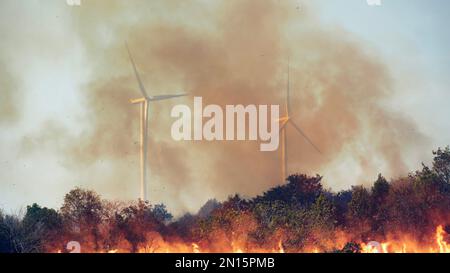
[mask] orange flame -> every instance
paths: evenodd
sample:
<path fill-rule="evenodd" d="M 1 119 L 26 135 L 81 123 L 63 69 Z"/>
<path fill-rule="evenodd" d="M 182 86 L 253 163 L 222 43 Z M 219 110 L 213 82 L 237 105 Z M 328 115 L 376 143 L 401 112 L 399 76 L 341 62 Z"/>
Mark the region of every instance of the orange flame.
<path fill-rule="evenodd" d="M 382 242 L 377 242 L 373 241 L 366 243 L 360 241 L 361 253 L 424 253 L 428 252 L 433 253 L 450 253 L 450 246 L 445 238 L 447 234 L 442 224 L 436 227 L 434 238 L 430 237 L 430 243 L 428 244 L 418 242 L 405 236 L 404 239 L 389 240 Z M 216 251 L 204 244 L 200 244 L 195 242 L 188 244 L 180 242 L 166 242 L 162 236 L 154 238 L 145 245 L 139 248 L 137 252 L 142 253 L 204 253 L 214 252 Z M 225 252 L 236 253 L 243 253 L 247 252 L 256 253 L 285 253 L 285 249 L 282 240 L 280 240 L 270 248 L 265 249 L 260 247 L 254 247 L 241 240 L 231 242 L 228 247 L 224 246 Z M 342 249 L 345 243 L 345 235 L 340 233 L 341 238 L 336 238 L 336 241 L 341 243 L 331 243 L 327 246 L 312 246 L 305 248 L 307 252 L 316 253 L 331 251 L 334 249 Z M 119 248 L 107 251 L 107 253 L 113 253 L 128 252 L 127 248 Z M 60 250 L 53 251 L 58 253 L 65 252 Z M 297 252 L 305 252 L 300 250 Z"/>

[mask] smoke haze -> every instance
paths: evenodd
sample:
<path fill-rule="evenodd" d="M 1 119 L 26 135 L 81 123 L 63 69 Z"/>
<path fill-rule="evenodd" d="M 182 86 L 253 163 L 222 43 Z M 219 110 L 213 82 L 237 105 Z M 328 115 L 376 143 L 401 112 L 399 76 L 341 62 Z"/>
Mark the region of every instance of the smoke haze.
<path fill-rule="evenodd" d="M 89 78 L 79 89 L 81 111 L 76 114 L 81 128 L 75 133 L 56 121 L 50 121 L 33 131 L 31 138 L 23 138 L 21 144 L 22 154 L 33 153 L 42 149 L 55 150 L 60 154 L 61 163 L 76 179 L 73 184 L 94 189 L 107 198 L 130 199 L 138 197 L 139 161 L 139 107 L 129 103 L 129 99 L 138 98 L 140 94 L 125 48 L 127 40 L 148 92 L 152 95 L 188 92 L 191 96 L 150 104 L 149 139 L 149 197 L 152 201 L 165 203 L 175 212 L 194 211 L 210 197 L 221 199 L 236 192 L 246 196 L 252 196 L 280 183 L 280 152 L 261 153 L 257 142 L 176 142 L 171 139 L 170 128 L 174 120 L 170 116 L 170 110 L 176 104 L 193 105 L 193 96 L 202 96 L 204 104 L 280 104 L 282 110 L 286 92 L 287 64 L 290 59 L 292 118 L 323 152 L 318 154 L 295 130 L 287 129 L 289 173 L 324 174 L 326 185 L 338 189 L 373 181 L 361 181 L 359 176 L 374 177 L 380 172 L 389 177 L 407 173 L 411 165 L 428 154 L 428 139 L 408 116 L 385 107 L 383 103 L 395 94 L 395 82 L 389 68 L 375 50 L 343 29 L 327 27 L 320 22 L 313 5 L 302 5 L 297 9 L 295 3 L 282 1 L 202 1 L 190 3 L 183 1 L 132 1 L 107 1 L 92 0 L 69 12 L 66 20 L 74 36 L 78 37 L 87 66 Z M 14 82 L 9 74 L 0 69 L 2 86 L 0 106 L 0 122 L 18 116 L 15 104 Z"/>

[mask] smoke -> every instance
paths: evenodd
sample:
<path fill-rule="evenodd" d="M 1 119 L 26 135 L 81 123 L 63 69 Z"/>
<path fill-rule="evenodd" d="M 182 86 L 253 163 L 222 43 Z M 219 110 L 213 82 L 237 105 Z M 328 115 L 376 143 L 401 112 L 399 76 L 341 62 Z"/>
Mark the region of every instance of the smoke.
<path fill-rule="evenodd" d="M 0 43 L 0 125 L 9 125 L 12 123 L 17 122 L 20 116 L 19 105 L 19 101 L 22 94 L 20 86 L 18 84 L 16 76 L 11 65 L 11 59 L 10 55 L 15 45 L 11 42 L 11 35 L 7 32 L 8 22 L 11 18 L 8 14 L 13 8 L 9 5 L 4 5 L 0 11 L 0 33 L 2 37 L 2 43 Z"/>
<path fill-rule="evenodd" d="M 356 167 L 370 177 L 383 170 L 389 175 L 400 175 L 408 170 L 407 156 L 427 141 L 408 118 L 384 107 L 382 102 L 394 93 L 394 83 L 388 68 L 381 62 L 381 58 L 354 37 L 342 30 L 322 26 L 310 6 L 297 10 L 291 2 L 271 1 L 235 1 L 187 3 L 183 1 L 93 1 L 85 1 L 72 15 L 77 35 L 81 37 L 92 68 L 92 81 L 82 90 L 89 127 L 78 136 L 69 139 L 64 149 L 67 167 L 75 171 L 82 171 L 99 192 L 108 196 L 137 196 L 139 161 L 139 107 L 130 104 L 128 100 L 140 96 L 124 44 L 128 42 L 149 93 L 154 95 L 177 93 L 182 90 L 190 93 L 190 97 L 150 104 L 149 141 L 150 199 L 167 203 L 172 210 L 194 210 L 211 197 L 223 198 L 236 192 L 246 195 L 256 195 L 270 187 L 281 183 L 279 152 L 261 153 L 257 142 L 174 142 L 170 135 L 170 110 L 174 104 L 184 103 L 192 106 L 193 96 L 202 96 L 205 104 L 283 104 L 285 98 L 287 61 L 291 64 L 292 118 L 324 153 L 319 155 L 295 130 L 288 129 L 289 172 L 330 173 L 325 179 L 329 186 L 347 187 L 358 182 L 352 173 L 350 164 L 345 172 L 349 179 L 338 181 L 330 169 L 350 156 Z"/>
<path fill-rule="evenodd" d="M 0 60 L 0 114 L 0 124 L 9 123 L 17 121 L 20 115 L 17 102 L 20 96 L 20 91 L 18 88 L 15 78 L 9 72 L 6 68 L 6 65 Z"/>

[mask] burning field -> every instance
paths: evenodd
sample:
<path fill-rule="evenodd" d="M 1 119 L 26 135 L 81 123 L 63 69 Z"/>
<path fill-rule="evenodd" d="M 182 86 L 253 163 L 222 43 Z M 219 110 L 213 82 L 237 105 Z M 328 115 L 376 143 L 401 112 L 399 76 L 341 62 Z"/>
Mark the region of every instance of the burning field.
<path fill-rule="evenodd" d="M 174 219 L 163 204 L 152 205 L 141 201 L 129 203 L 106 201 L 93 191 L 76 188 L 65 196 L 63 206 L 57 211 L 36 205 L 28 206 L 24 217 L 0 215 L 0 252 L 70 252 L 74 251 L 107 253 L 128 252 L 153 253 L 207 253 L 211 252 L 258 253 L 340 252 L 345 253 L 372 252 L 385 253 L 450 252 L 450 148 L 435 150 L 432 166 L 424 166 L 421 170 L 388 182 L 381 174 L 370 188 L 359 186 L 336 193 L 322 187 L 322 176 L 290 175 L 284 185 L 277 186 L 253 198 L 243 198 L 238 195 L 231 196 L 224 202 L 209 200 L 195 215 L 190 214 Z"/>

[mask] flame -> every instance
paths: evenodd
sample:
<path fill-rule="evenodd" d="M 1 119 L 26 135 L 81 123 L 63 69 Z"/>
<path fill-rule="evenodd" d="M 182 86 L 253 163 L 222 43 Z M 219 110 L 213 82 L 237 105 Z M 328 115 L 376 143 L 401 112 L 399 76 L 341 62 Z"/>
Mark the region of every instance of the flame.
<path fill-rule="evenodd" d="M 450 250 L 446 241 L 444 241 L 444 237 L 445 231 L 443 226 L 441 225 L 437 227 L 436 232 L 436 241 L 439 246 L 439 252 L 442 253 L 450 253 Z"/>
<path fill-rule="evenodd" d="M 383 243 L 381 244 L 382 250 L 383 253 L 388 253 L 388 246 L 391 244 L 389 243 Z"/>
<path fill-rule="evenodd" d="M 401 242 L 390 241 L 379 244 L 379 247 L 369 243 L 368 244 L 362 243 L 361 245 L 363 253 L 427 253 L 425 252 L 434 253 L 450 253 L 450 249 L 449 245 L 444 239 L 446 233 L 444 229 L 443 225 L 439 225 L 436 229 L 435 234 L 435 242 L 436 246 L 432 246 L 424 247 L 416 242 L 408 240 Z"/>
<path fill-rule="evenodd" d="M 221 251 L 221 252 L 242 253 L 286 253 L 282 240 L 279 239 L 277 243 L 273 244 L 271 248 L 266 249 L 254 246 L 248 242 L 241 240 L 232 240 L 227 245 L 225 241 L 219 250 L 203 242 L 202 245 L 198 242 L 185 243 L 181 241 L 171 242 L 167 241 L 161 236 L 155 237 L 154 233 L 152 239 L 138 249 L 137 252 L 142 253 L 207 253 Z M 430 236 L 429 243 L 421 243 L 405 235 L 402 240 L 398 238 L 381 242 L 369 241 L 371 242 L 359 242 L 361 253 L 368 253 L 450 253 L 450 246 L 446 239 L 447 234 L 443 225 L 438 225 L 435 230 L 434 236 Z M 342 249 L 347 239 L 344 234 L 339 234 L 335 241 L 327 245 L 321 245 L 321 247 L 313 246 L 307 247 L 303 250 L 294 251 L 290 250 L 290 252 L 302 252 L 315 253 L 328 252 L 334 249 Z M 124 247 L 105 251 L 108 253 L 116 253 L 129 252 L 129 248 Z M 57 250 L 52 252 L 60 253 L 65 252 L 61 250 Z"/>
<path fill-rule="evenodd" d="M 277 252 L 281 253 L 285 253 L 282 243 L 281 239 L 278 244 L 279 251 Z"/>
<path fill-rule="evenodd" d="M 193 243 L 192 244 L 193 253 L 202 253 L 200 251 L 200 247 L 197 245 L 199 244 Z"/>

